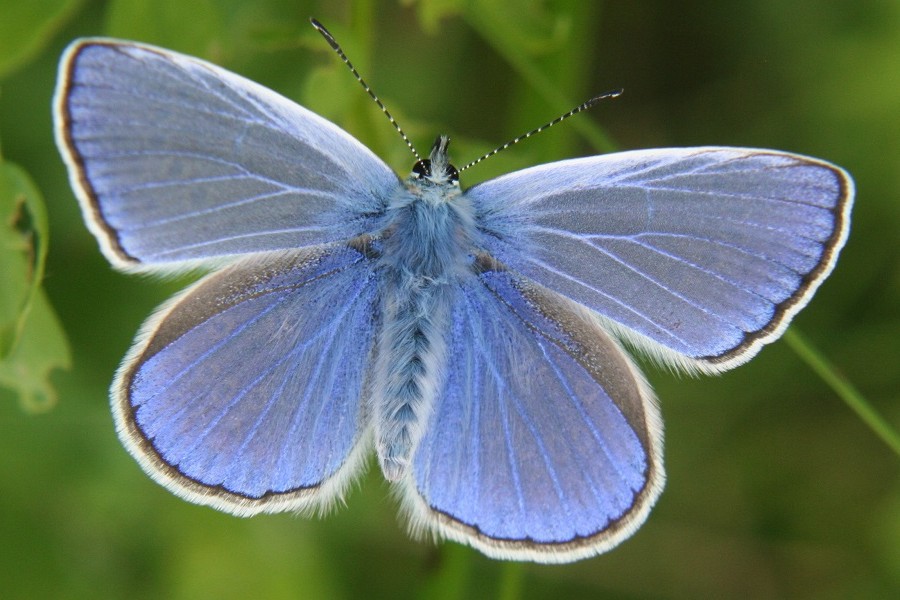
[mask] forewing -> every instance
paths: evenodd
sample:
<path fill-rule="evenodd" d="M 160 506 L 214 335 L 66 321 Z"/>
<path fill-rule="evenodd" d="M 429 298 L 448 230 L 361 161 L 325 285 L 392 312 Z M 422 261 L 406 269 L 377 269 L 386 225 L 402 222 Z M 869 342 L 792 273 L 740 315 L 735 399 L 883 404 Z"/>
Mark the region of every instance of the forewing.
<path fill-rule="evenodd" d="M 662 428 L 652 392 L 622 349 L 584 309 L 558 295 L 501 271 L 488 271 L 461 288 L 455 307 L 446 380 L 414 457 L 412 470 L 403 487 L 405 504 L 415 529 L 423 528 L 476 547 L 491 557 L 542 562 L 567 562 L 606 551 L 625 539 L 642 523 L 662 489 L 664 477 L 662 458 Z"/>
<path fill-rule="evenodd" d="M 360 469 L 366 425 L 362 399 L 376 324 L 374 275 L 371 263 L 360 250 L 344 246 L 291 252 L 246 260 L 203 279 L 151 317 L 118 373 L 112 387 L 113 407 L 120 438 L 150 475 L 173 492 L 189 500 L 241 515 L 328 506 Z"/>
<path fill-rule="evenodd" d="M 372 231 L 375 220 L 399 184 L 396 175 L 364 146 L 335 125 L 263 87 L 203 61 L 158 48 L 116 40 L 90 39 L 73 42 L 61 61 L 55 100 L 57 142 L 89 226 L 109 259 L 118 267 L 149 270 L 171 268 L 228 255 L 304 247 L 346 239 Z"/>
<path fill-rule="evenodd" d="M 478 212 L 484 247 L 509 268 L 576 301 L 618 324 L 624 337 L 669 364 L 711 370 L 724 370 L 750 359 L 762 345 L 776 338 L 831 270 L 846 239 L 854 190 L 850 176 L 838 167 L 816 159 L 776 151 L 728 148 L 690 148 L 627 152 L 554 163 L 520 171 L 474 187 L 467 192 Z"/>

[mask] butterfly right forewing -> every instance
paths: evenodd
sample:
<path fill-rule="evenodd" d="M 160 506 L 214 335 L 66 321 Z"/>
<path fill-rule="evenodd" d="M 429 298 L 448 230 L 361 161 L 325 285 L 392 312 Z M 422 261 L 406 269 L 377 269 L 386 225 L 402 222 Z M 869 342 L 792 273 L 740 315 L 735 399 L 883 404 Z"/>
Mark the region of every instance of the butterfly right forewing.
<path fill-rule="evenodd" d="M 703 147 L 632 151 L 558 162 L 526 169 L 477 185 L 467 192 L 478 210 L 485 248 L 513 270 L 588 307 L 609 320 L 609 326 L 631 342 L 669 365 L 709 371 L 725 370 L 748 360 L 766 343 L 776 339 L 833 268 L 847 235 L 854 190 L 847 172 L 821 160 L 773 150 Z"/>

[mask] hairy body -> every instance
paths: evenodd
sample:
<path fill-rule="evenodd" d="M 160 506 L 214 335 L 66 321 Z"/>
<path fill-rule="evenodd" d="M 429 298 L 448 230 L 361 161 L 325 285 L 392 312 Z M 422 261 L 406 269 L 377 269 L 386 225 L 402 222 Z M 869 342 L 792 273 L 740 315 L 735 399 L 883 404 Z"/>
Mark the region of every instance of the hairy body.
<path fill-rule="evenodd" d="M 376 416 L 376 449 L 384 475 L 393 482 L 402 478 L 409 464 L 411 454 L 421 436 L 430 408 L 442 382 L 453 294 L 460 279 L 471 272 L 475 231 L 471 204 L 450 176 L 456 171 L 447 164 L 446 138 L 439 138 L 425 169 L 420 175 L 414 173 L 394 197 L 386 212 L 381 254 L 379 264 L 384 273 L 380 290 L 382 325 L 377 352 L 378 358 L 372 399 Z"/>

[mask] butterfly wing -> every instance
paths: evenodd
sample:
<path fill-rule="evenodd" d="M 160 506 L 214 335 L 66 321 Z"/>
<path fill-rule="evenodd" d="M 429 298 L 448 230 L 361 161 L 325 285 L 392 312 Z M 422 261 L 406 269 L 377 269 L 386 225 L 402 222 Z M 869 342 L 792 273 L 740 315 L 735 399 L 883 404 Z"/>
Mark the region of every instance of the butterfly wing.
<path fill-rule="evenodd" d="M 488 270 L 460 288 L 453 316 L 445 382 L 413 459 L 411 472 L 403 483 L 403 498 L 414 529 L 424 528 L 475 547 L 495 558 L 565 563 L 608 550 L 629 536 L 644 520 L 663 487 L 662 426 L 651 390 L 621 348 L 584 309 L 559 295 L 500 270 Z"/>
<path fill-rule="evenodd" d="M 303 247 L 352 238 L 375 229 L 374 222 L 399 184 L 397 176 L 365 147 L 337 126 L 259 85 L 200 60 L 150 46 L 112 40 L 90 39 L 73 42 L 61 61 L 55 104 L 57 140 L 87 222 L 110 261 L 120 268 L 159 270 L 190 266 L 197 261 L 236 254 Z"/>
<path fill-rule="evenodd" d="M 337 497 L 362 465 L 366 424 L 362 400 L 376 323 L 374 271 L 363 250 L 338 246 L 251 257 L 202 279 L 150 318 L 119 371 L 112 387 L 113 408 L 120 437 L 148 474 L 175 493 L 191 501 L 241 515 L 325 506 Z"/>
<path fill-rule="evenodd" d="M 728 148 L 689 148 L 626 152 L 548 164 L 516 172 L 473 187 L 467 192 L 479 216 L 485 250 L 511 269 L 598 312 L 618 334 L 668 364 L 711 371 L 724 370 L 749 360 L 764 344 L 778 337 L 794 314 L 807 303 L 819 284 L 830 272 L 847 235 L 854 190 L 849 174 L 832 164 L 806 157 L 776 151 Z"/>

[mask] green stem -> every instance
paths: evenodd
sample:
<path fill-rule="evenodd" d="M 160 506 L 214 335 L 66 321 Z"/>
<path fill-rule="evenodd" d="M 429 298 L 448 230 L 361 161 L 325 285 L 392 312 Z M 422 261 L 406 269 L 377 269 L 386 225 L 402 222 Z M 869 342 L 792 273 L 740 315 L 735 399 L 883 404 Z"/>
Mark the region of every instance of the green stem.
<path fill-rule="evenodd" d="M 523 596 L 522 592 L 525 572 L 524 565 L 520 562 L 505 562 L 501 568 L 501 575 L 498 594 L 498 600 L 517 600 Z"/>
<path fill-rule="evenodd" d="M 900 436 L 883 417 L 874 410 L 871 405 L 848 380 L 795 329 L 790 329 L 784 334 L 783 338 L 800 357 L 860 418 L 865 424 L 889 446 L 900 457 Z"/>

